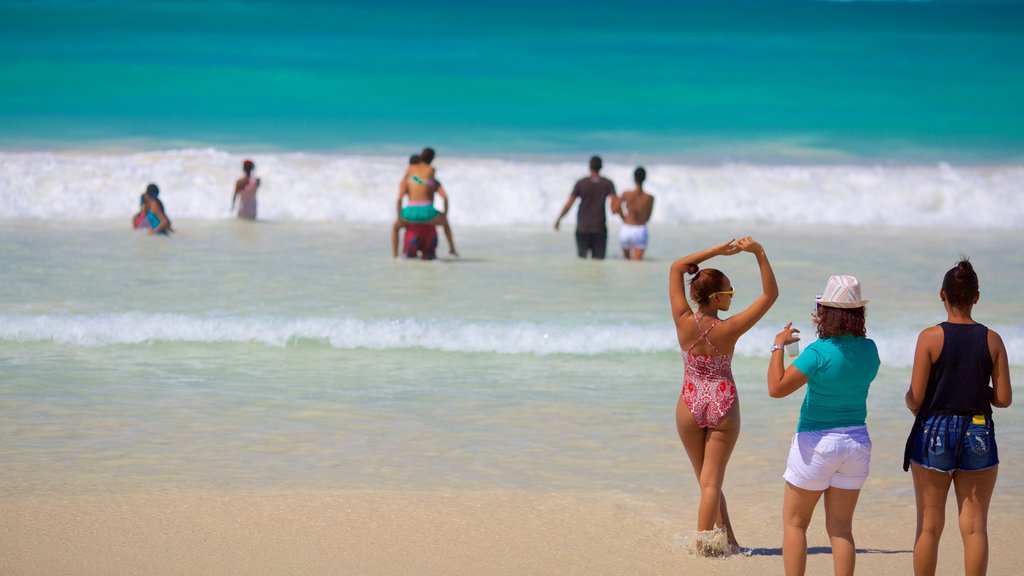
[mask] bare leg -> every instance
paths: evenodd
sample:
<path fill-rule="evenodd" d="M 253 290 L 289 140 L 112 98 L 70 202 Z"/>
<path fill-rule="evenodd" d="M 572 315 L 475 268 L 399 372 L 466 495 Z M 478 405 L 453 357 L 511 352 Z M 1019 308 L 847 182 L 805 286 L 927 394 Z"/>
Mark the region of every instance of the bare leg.
<path fill-rule="evenodd" d="M 953 474 L 953 481 L 959 512 L 959 525 L 964 545 L 964 575 L 969 576 L 978 576 L 986 574 L 989 552 L 987 529 L 987 516 L 997 476 L 998 466 L 979 471 L 958 471 Z"/>
<path fill-rule="evenodd" d="M 699 484 L 705 456 L 705 449 L 708 431 L 699 427 L 693 418 L 681 396 L 677 403 L 676 421 L 678 434 L 689 458 Z M 720 515 L 716 519 L 716 523 L 726 522 Z"/>
<path fill-rule="evenodd" d="M 630 250 L 626 248 L 623 248 L 623 258 L 630 261 L 631 257 Z"/>
<path fill-rule="evenodd" d="M 700 474 L 701 502 L 697 524 L 708 527 L 698 529 L 713 529 L 715 518 L 722 518 L 722 525 L 728 526 L 722 512 L 722 487 L 727 464 L 738 438 L 740 428 L 739 407 L 735 402 L 727 414 L 720 421 L 717 427 L 708 431 L 704 453 L 704 464 Z"/>
<path fill-rule="evenodd" d="M 807 553 L 806 531 L 813 514 L 814 509 L 820 497 L 823 492 L 800 489 L 787 482 L 785 486 L 783 513 L 784 534 L 783 539 L 783 557 L 786 576 L 801 576 L 805 574 Z"/>
<path fill-rule="evenodd" d="M 853 576 L 855 567 L 856 551 L 852 528 L 853 517 L 860 490 L 850 490 L 831 487 L 824 492 L 824 503 L 826 518 L 826 528 L 831 542 L 834 567 L 834 575 L 839 576 Z"/>
<path fill-rule="evenodd" d="M 676 417 L 677 431 L 689 457 L 700 486 L 700 501 L 698 515 L 697 531 L 713 530 L 716 525 L 725 527 L 731 545 L 738 546 L 729 518 L 725 497 L 721 489 L 723 484 L 726 465 L 738 438 L 740 427 L 740 413 L 738 399 L 714 429 L 703 429 L 698 426 L 684 401 L 680 398 L 677 405 Z"/>
<path fill-rule="evenodd" d="M 436 226 L 438 225 L 442 226 L 449 248 L 450 255 L 457 257 L 459 256 L 455 248 L 451 230 L 447 219 L 444 214 L 439 214 L 429 221 L 429 223 Z"/>
<path fill-rule="evenodd" d="M 448 244 L 450 249 L 449 251 L 452 256 L 458 257 L 459 255 L 456 250 L 454 244 L 451 229 L 448 223 L 447 219 L 444 219 L 443 230 Z"/>
<path fill-rule="evenodd" d="M 946 501 L 952 478 L 950 474 L 925 468 L 913 462 L 911 468 L 914 483 L 917 514 L 917 525 L 913 558 L 914 572 L 916 576 L 931 576 L 936 573 L 938 548 L 944 526 Z"/>
<path fill-rule="evenodd" d="M 393 225 L 392 229 L 391 238 L 392 252 L 393 258 L 397 258 L 398 256 L 399 231 L 405 226 L 405 221 L 398 218 Z"/>
<path fill-rule="evenodd" d="M 631 259 L 639 261 L 643 260 L 645 249 L 641 248 L 633 248 Z"/>

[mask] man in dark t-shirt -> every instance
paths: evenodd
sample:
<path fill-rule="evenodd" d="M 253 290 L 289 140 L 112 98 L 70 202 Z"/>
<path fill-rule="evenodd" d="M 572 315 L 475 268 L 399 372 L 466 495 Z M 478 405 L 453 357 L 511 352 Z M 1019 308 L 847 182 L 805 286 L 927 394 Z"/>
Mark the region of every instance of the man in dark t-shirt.
<path fill-rule="evenodd" d="M 599 175 L 603 163 L 600 157 L 593 156 L 590 160 L 590 176 L 578 181 L 554 225 L 556 231 L 559 230 L 561 220 L 565 217 L 576 200 L 580 200 L 577 216 L 576 240 L 579 258 L 586 258 L 589 251 L 593 259 L 605 259 L 607 236 L 605 202 L 607 198 L 611 197 L 611 208 L 613 213 L 621 214 L 619 200 L 612 181 Z"/>

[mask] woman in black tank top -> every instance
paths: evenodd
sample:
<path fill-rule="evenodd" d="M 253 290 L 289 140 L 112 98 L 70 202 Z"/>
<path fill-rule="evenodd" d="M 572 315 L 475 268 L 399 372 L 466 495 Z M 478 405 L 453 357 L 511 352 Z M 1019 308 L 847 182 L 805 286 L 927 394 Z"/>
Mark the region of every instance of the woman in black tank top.
<path fill-rule="evenodd" d="M 947 312 L 947 321 L 921 331 L 916 348 L 910 387 L 906 395 L 906 404 L 916 417 L 905 449 L 904 470 L 912 469 L 917 505 L 917 527 L 914 550 L 914 571 L 916 575 L 934 575 L 937 564 L 938 546 L 944 522 L 947 495 L 951 484 L 955 484 L 964 549 L 964 574 L 985 574 L 988 561 L 987 515 L 998 472 L 998 453 L 991 407 L 1008 407 L 1012 400 L 1008 361 L 1004 344 L 998 334 L 973 320 L 971 313 L 980 296 L 978 278 L 972 266 L 965 258 L 945 274 L 940 295 Z"/>

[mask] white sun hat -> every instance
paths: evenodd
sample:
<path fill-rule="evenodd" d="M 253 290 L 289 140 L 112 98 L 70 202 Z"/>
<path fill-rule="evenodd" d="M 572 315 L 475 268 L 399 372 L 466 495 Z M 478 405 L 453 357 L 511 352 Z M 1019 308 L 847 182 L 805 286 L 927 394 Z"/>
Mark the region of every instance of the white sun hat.
<path fill-rule="evenodd" d="M 854 276 L 846 275 L 834 275 L 829 278 L 824 291 L 820 298 L 816 298 L 816 303 L 825 306 L 844 309 L 864 307 L 869 301 L 862 298 L 860 282 Z"/>

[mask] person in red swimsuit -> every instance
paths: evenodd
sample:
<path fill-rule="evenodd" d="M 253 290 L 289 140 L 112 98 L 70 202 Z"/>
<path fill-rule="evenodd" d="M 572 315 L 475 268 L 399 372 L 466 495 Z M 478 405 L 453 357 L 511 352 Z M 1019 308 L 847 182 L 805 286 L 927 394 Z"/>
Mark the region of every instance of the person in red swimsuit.
<path fill-rule="evenodd" d="M 679 259 L 671 265 L 669 292 L 678 341 L 684 358 L 684 380 L 676 411 L 677 431 L 697 477 L 700 489 L 696 546 L 697 552 L 704 555 L 725 555 L 738 550 L 739 546 L 729 520 L 725 497 L 721 490 L 726 466 L 740 432 L 740 414 L 736 388 L 731 369 L 732 354 L 738 339 L 761 319 L 777 299 L 779 292 L 774 273 L 761 245 L 748 236 L 715 246 Z M 724 320 L 718 314 L 729 310 L 735 290 L 727 276 L 715 269 L 700 269 L 699 264 L 716 256 L 730 256 L 746 251 L 754 255 L 760 270 L 762 292 L 748 308 Z M 686 297 L 684 274 L 691 274 L 690 297 L 697 307 L 695 312 Z M 729 543 L 721 543 L 723 533 Z"/>

